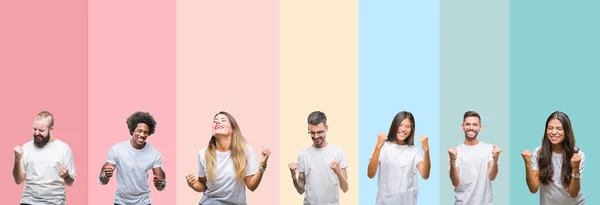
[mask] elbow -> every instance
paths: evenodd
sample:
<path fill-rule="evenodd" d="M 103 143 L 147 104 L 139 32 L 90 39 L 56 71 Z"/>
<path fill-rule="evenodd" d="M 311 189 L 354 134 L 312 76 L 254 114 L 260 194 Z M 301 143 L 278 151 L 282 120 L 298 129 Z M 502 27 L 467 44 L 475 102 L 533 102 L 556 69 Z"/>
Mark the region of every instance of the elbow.
<path fill-rule="evenodd" d="M 422 176 L 423 179 L 426 180 L 430 177 L 428 173 L 427 175 Z"/>
<path fill-rule="evenodd" d="M 254 188 L 249 187 L 249 190 L 253 192 L 258 188 L 256 187 L 252 187 Z"/>
<path fill-rule="evenodd" d="M 453 179 L 452 184 L 454 187 L 458 187 L 460 183 L 460 181 L 458 180 L 454 180 Z"/>
<path fill-rule="evenodd" d="M 369 179 L 370 179 L 374 178 L 375 174 L 376 173 L 368 172 L 367 175 Z"/>
<path fill-rule="evenodd" d="M 348 188 L 344 188 L 346 189 L 342 189 L 343 193 L 346 193 L 348 190 Z"/>
<path fill-rule="evenodd" d="M 571 198 L 576 198 L 578 195 L 578 193 L 570 193 Z"/>
<path fill-rule="evenodd" d="M 537 193 L 537 189 L 529 189 L 529 191 L 533 194 Z"/>

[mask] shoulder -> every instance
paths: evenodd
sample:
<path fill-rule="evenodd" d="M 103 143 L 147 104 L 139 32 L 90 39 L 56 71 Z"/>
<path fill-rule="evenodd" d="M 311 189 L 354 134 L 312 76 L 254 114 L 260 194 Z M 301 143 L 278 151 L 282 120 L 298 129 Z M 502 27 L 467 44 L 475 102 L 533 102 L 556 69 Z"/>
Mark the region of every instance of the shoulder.
<path fill-rule="evenodd" d="M 23 146 L 20 146 L 24 149 L 28 148 L 26 149 L 32 148 L 34 147 L 34 143 L 33 140 L 31 140 L 27 142 L 21 145 Z"/>
<path fill-rule="evenodd" d="M 537 155 L 540 151 L 542 148 L 542 146 L 540 146 L 536 147 L 533 151 L 532 154 Z"/>

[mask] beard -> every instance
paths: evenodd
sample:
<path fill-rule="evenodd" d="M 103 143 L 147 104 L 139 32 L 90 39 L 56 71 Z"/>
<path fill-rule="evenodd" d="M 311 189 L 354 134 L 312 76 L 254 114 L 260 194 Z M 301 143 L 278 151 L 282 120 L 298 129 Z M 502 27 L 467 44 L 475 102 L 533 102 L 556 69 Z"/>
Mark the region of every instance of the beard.
<path fill-rule="evenodd" d="M 41 135 L 33 135 L 34 139 L 34 145 L 39 148 L 42 148 L 49 142 L 51 133 L 48 133 L 48 135 L 44 137 L 44 136 L 40 134 Z"/>

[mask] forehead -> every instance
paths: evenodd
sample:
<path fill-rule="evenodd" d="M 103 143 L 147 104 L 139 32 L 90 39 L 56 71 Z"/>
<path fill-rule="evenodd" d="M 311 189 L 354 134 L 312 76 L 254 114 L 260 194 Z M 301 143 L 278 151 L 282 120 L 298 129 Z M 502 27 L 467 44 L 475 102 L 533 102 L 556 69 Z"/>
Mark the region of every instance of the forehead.
<path fill-rule="evenodd" d="M 44 117 L 36 117 L 36 119 L 34 121 L 34 127 L 37 128 L 47 128 L 49 125 L 50 121 L 50 117 L 42 118 Z"/>
<path fill-rule="evenodd" d="M 222 114 L 219 114 L 215 116 L 214 119 L 216 120 L 227 119 L 228 121 L 228 117 L 226 115 Z"/>
<path fill-rule="evenodd" d="M 324 123 L 320 122 L 322 123 L 320 123 L 317 125 L 315 125 L 309 124 L 308 127 L 309 130 L 315 130 L 319 131 L 324 129 L 325 125 L 324 127 Z"/>
<path fill-rule="evenodd" d="M 139 123 L 136 125 L 136 129 L 148 130 L 149 128 L 149 126 L 147 124 L 143 123 Z"/>
<path fill-rule="evenodd" d="M 553 119 L 549 121 L 548 126 L 558 127 L 562 127 L 562 123 L 558 120 L 557 119 Z"/>
<path fill-rule="evenodd" d="M 470 117 L 465 118 L 464 122 L 467 123 L 473 124 L 474 123 L 479 123 L 480 119 L 479 118 L 474 116 L 470 116 Z"/>
<path fill-rule="evenodd" d="M 404 125 L 411 125 L 411 121 L 407 118 L 404 119 L 400 121 L 402 122 L 399 124 Z"/>

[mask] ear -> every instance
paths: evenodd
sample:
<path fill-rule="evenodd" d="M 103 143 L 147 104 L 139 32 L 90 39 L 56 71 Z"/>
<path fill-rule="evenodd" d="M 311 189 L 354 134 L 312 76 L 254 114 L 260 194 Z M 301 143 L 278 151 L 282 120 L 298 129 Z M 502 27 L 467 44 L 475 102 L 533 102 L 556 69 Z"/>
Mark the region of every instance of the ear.
<path fill-rule="evenodd" d="M 53 131 L 54 127 L 50 127 L 49 130 L 52 131 Z"/>
<path fill-rule="evenodd" d="M 325 125 L 325 131 L 328 131 L 328 125 Z"/>

